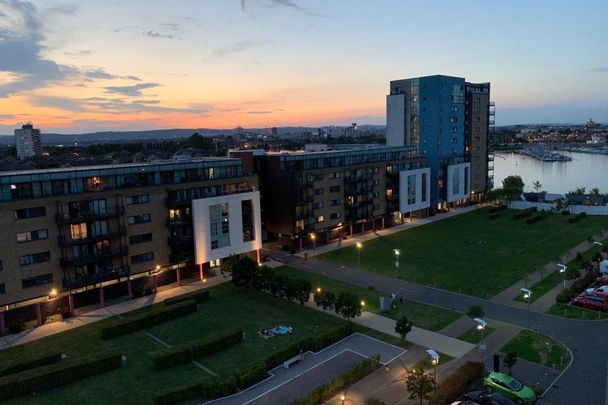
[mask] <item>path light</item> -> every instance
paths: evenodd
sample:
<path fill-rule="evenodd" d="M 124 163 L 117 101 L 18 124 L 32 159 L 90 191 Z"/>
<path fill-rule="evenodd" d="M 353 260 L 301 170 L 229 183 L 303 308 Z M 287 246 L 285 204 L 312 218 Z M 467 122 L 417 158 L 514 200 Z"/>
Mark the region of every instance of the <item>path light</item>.
<path fill-rule="evenodd" d="M 316 290 L 317 293 L 321 293 L 322 290 L 321 287 L 317 287 Z"/>
<path fill-rule="evenodd" d="M 344 405 L 345 401 L 346 398 L 344 392 L 340 397 L 342 405 Z"/>
<path fill-rule="evenodd" d="M 312 256 L 314 256 L 315 246 L 316 248 L 316 237 L 315 233 L 311 233 L 310 236 L 310 237 L 312 241 Z"/>
<path fill-rule="evenodd" d="M 477 325 L 477 329 L 480 330 L 481 334 L 481 338 L 480 340 L 479 347 L 482 363 L 483 361 L 483 352 L 485 348 L 483 345 L 484 331 L 487 325 L 487 322 L 480 318 L 474 318 L 474 322 L 475 321 Z"/>
<path fill-rule="evenodd" d="M 54 299 L 52 298 L 56 298 L 58 294 L 57 289 L 53 288 L 49 293 L 49 298 Z"/>
<path fill-rule="evenodd" d="M 593 244 L 599 246 L 604 247 L 605 245 L 601 242 L 597 241 L 593 241 Z"/>
<path fill-rule="evenodd" d="M 393 249 L 394 254 L 396 255 L 396 259 L 395 264 L 396 272 L 398 272 L 399 271 L 400 263 L 399 264 L 400 249 Z"/>
<path fill-rule="evenodd" d="M 526 288 L 520 288 L 520 290 L 523 294 L 523 298 L 527 300 L 527 321 L 528 329 L 530 326 L 530 298 L 532 294 L 532 291 Z"/>
<path fill-rule="evenodd" d="M 426 350 L 427 354 L 431 357 L 431 364 L 433 365 L 434 369 L 434 401 L 436 398 L 436 388 L 437 386 L 436 382 L 437 370 L 437 365 L 439 364 L 439 360 L 440 356 L 439 355 L 435 350 L 431 349 Z"/>
<path fill-rule="evenodd" d="M 561 263 L 557 263 L 557 266 L 560 268 L 559 273 L 563 274 L 562 275 L 563 281 L 563 288 L 564 290 L 566 286 L 565 279 L 565 273 L 567 269 L 567 266 Z"/>
<path fill-rule="evenodd" d="M 357 241 L 356 245 L 358 256 L 357 254 L 358 260 L 358 267 L 360 267 L 360 252 L 363 246 L 362 243 L 358 242 Z"/>
<path fill-rule="evenodd" d="M 364 300 L 360 300 L 362 301 L 360 303 L 361 307 L 365 307 L 366 304 Z"/>

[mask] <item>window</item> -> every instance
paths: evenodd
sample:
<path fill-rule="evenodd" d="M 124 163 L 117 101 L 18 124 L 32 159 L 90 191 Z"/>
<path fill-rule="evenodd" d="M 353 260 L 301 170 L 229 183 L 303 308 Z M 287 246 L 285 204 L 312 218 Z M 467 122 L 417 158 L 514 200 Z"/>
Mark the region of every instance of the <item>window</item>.
<path fill-rule="evenodd" d="M 143 195 L 127 196 L 126 201 L 126 205 L 131 205 L 149 203 L 149 195 L 147 194 L 141 194 Z"/>
<path fill-rule="evenodd" d="M 46 229 L 41 229 L 41 230 L 19 233 L 15 236 L 17 236 L 17 242 L 20 243 L 39 240 L 48 239 L 48 230 Z"/>
<path fill-rule="evenodd" d="M 83 222 L 84 223 L 72 224 L 70 226 L 70 236 L 71 240 L 76 240 L 85 239 L 88 237 L 87 224 Z"/>
<path fill-rule="evenodd" d="M 333 220 L 339 219 L 341 216 L 342 215 L 338 212 L 336 213 L 331 213 L 330 215 L 330 219 Z"/>
<path fill-rule="evenodd" d="M 24 279 L 22 279 L 22 288 L 24 289 L 43 285 L 52 283 L 53 282 L 53 278 L 51 273 L 50 273 L 38 276 Z"/>
<path fill-rule="evenodd" d="M 314 194 L 317 195 L 323 195 L 324 193 L 324 189 L 322 188 L 316 188 L 318 189 L 314 189 Z"/>
<path fill-rule="evenodd" d="M 422 173 L 421 180 L 421 196 L 422 196 L 421 200 L 422 202 L 426 202 L 427 198 L 427 175 L 426 173 Z"/>
<path fill-rule="evenodd" d="M 0 271 L 3 271 L 3 264 L 1 259 L 0 262 Z"/>
<path fill-rule="evenodd" d="M 336 192 L 340 192 L 341 188 L 340 185 L 336 185 L 338 186 L 333 186 L 329 187 L 329 192 L 332 193 Z"/>
<path fill-rule="evenodd" d="M 211 248 L 214 249 L 230 246 L 230 239 L 229 206 L 228 202 L 221 204 L 209 205 L 209 227 L 211 244 Z"/>
<path fill-rule="evenodd" d="M 14 200 L 18 199 L 29 198 L 33 197 L 33 192 L 32 183 L 21 183 L 19 184 L 11 184 L 10 189 L 11 187 L 11 196 Z"/>
<path fill-rule="evenodd" d="M 4 283 L 0 283 L 0 294 L 4 294 L 6 290 L 5 289 L 5 285 Z"/>
<path fill-rule="evenodd" d="M 137 264 L 146 262 L 151 261 L 154 259 L 154 253 L 152 252 L 149 252 L 145 253 L 131 256 L 131 263 L 133 264 Z"/>
<path fill-rule="evenodd" d="M 416 203 L 416 175 L 408 175 L 407 178 L 407 205 L 411 205 Z"/>
<path fill-rule="evenodd" d="M 319 215 L 317 218 L 317 223 L 321 223 L 325 221 L 325 219 L 323 215 Z"/>
<path fill-rule="evenodd" d="M 254 216 L 253 201 L 251 200 L 244 200 L 241 202 L 242 222 L 243 242 L 249 242 L 255 240 Z"/>
<path fill-rule="evenodd" d="M 30 208 L 26 208 L 18 209 L 14 210 L 14 219 L 16 220 L 32 218 L 46 216 L 46 211 L 45 207 L 32 207 Z"/>
<path fill-rule="evenodd" d="M 129 237 L 129 244 L 131 245 L 148 242 L 152 241 L 153 238 L 152 233 L 144 233 L 146 234 L 142 234 L 134 235 Z"/>
<path fill-rule="evenodd" d="M 331 202 L 330 206 L 337 206 L 341 204 L 341 199 L 333 199 L 335 200 L 331 200 Z"/>
<path fill-rule="evenodd" d="M 45 251 L 47 252 L 42 252 L 33 254 L 25 255 L 19 257 L 19 262 L 20 266 L 25 266 L 38 263 L 50 261 L 51 255 L 50 256 L 50 251 Z"/>
<path fill-rule="evenodd" d="M 146 214 L 142 214 L 133 216 L 129 216 L 127 221 L 128 225 L 132 225 L 136 224 L 147 223 L 151 222 L 151 214 L 147 213 Z"/>
<path fill-rule="evenodd" d="M 317 209 L 324 208 L 324 202 L 318 202 L 313 204 L 313 209 Z"/>

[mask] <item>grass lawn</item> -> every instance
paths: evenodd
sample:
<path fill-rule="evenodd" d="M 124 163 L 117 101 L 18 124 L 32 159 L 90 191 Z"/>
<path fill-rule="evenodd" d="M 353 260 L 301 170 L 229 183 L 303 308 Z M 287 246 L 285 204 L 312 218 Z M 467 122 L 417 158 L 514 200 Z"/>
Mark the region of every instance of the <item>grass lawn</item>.
<path fill-rule="evenodd" d="M 430 370 L 432 370 L 434 367 L 432 363 L 431 358 L 427 356 L 422 360 L 414 365 L 413 369 L 421 368 L 425 371 Z M 454 359 L 454 358 L 446 354 L 439 352 L 438 351 L 439 358 L 439 362 L 438 367 L 447 363 Z"/>
<path fill-rule="evenodd" d="M 608 314 L 600 311 L 595 311 L 580 307 L 559 303 L 555 303 L 548 309 L 547 313 L 568 318 L 576 319 L 589 320 L 604 319 L 608 318 Z"/>
<path fill-rule="evenodd" d="M 196 339 L 214 331 L 231 327 L 241 328 L 246 334 L 244 342 L 217 354 L 201 358 L 199 362 L 217 373 L 230 372 L 251 362 L 260 360 L 273 351 L 281 349 L 292 342 L 316 335 L 339 325 L 344 321 L 312 309 L 293 304 L 266 294 L 239 290 L 227 283 L 211 288 L 211 300 L 201 304 L 201 308 L 197 312 L 157 326 L 148 330 L 155 336 L 173 345 Z M 100 330 L 114 320 L 108 319 L 0 352 L 0 362 L 32 351 L 42 353 L 54 350 L 63 350 L 69 357 L 82 355 L 93 350 L 98 350 L 105 346 L 115 347 L 128 357 L 128 365 L 118 370 L 90 378 L 61 388 L 13 401 L 14 404 L 68 404 L 151 403 L 154 394 L 164 388 L 206 378 L 210 375 L 192 364 L 188 364 L 159 371 L 152 370 L 148 357 L 148 352 L 164 348 L 161 344 L 141 332 L 137 332 L 107 341 L 101 341 Z M 274 326 L 278 324 L 291 325 L 294 329 L 294 334 L 266 339 L 259 338 L 256 333 L 263 326 Z M 153 306 L 138 311 L 153 311 Z"/>
<path fill-rule="evenodd" d="M 529 361 L 549 367 L 554 367 L 561 370 L 569 363 L 570 354 L 561 343 L 539 333 L 528 330 L 522 331 L 503 346 L 500 350 L 502 353 L 515 352 L 518 357 Z"/>
<path fill-rule="evenodd" d="M 462 316 L 459 313 L 428 305 L 415 302 L 404 299 L 403 304 L 396 303 L 398 308 L 387 313 L 381 313 L 379 305 L 379 298 L 387 295 L 376 291 L 363 288 L 323 276 L 297 270 L 287 266 L 282 266 L 274 270 L 278 274 L 283 273 L 292 275 L 296 274 L 300 277 L 310 280 L 313 290 L 319 287 L 325 290 L 332 291 L 336 295 L 343 291 L 353 292 L 357 294 L 360 299 L 366 301 L 365 310 L 383 315 L 394 319 L 398 319 L 404 315 L 416 326 L 427 330 L 437 331 L 442 329 Z"/>
<path fill-rule="evenodd" d="M 552 215 L 544 221 L 534 224 L 526 224 L 524 220 L 513 220 L 514 209 L 503 211 L 502 217 L 489 221 L 487 210 L 480 209 L 363 243 L 360 253 L 361 267 L 369 271 L 393 277 L 399 276 L 407 280 L 485 298 L 493 296 L 521 279 L 527 274 L 538 270 L 544 265 L 591 236 L 608 226 L 608 217 L 588 217 L 576 223 L 568 224 L 566 216 Z M 354 245 L 320 255 L 319 258 L 341 265 L 357 267 L 357 249 Z M 394 264 L 395 260 L 394 248 L 400 249 L 400 268 L 397 274 Z"/>
<path fill-rule="evenodd" d="M 470 343 L 474 344 L 478 344 L 481 339 L 481 332 L 475 327 L 473 327 L 466 332 L 458 337 L 457 339 Z M 493 333 L 497 329 L 490 327 L 486 326 L 483 336 L 486 338 Z"/>

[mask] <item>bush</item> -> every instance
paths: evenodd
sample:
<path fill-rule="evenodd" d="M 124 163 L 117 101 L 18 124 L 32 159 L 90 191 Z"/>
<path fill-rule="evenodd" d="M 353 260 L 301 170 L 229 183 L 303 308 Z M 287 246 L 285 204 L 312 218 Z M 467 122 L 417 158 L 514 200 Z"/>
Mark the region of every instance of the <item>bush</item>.
<path fill-rule="evenodd" d="M 487 217 L 491 220 L 497 219 L 501 217 L 502 215 L 499 211 L 498 213 L 494 213 L 488 216 L 490 217 Z"/>
<path fill-rule="evenodd" d="M 229 395 L 237 391 L 237 386 L 235 377 L 230 375 L 223 376 L 219 375 L 221 376 L 214 377 L 203 382 L 202 387 L 202 396 L 206 398 L 215 398 L 224 396 Z"/>
<path fill-rule="evenodd" d="M 537 212 L 537 208 L 536 207 L 532 207 L 527 209 L 526 209 L 519 212 L 513 215 L 513 219 L 518 220 L 518 219 L 522 219 L 530 216 L 534 213 Z"/>
<path fill-rule="evenodd" d="M 503 204 L 500 205 L 488 208 L 488 213 L 491 214 L 497 213 L 501 211 L 503 211 L 507 209 L 507 206 Z"/>
<path fill-rule="evenodd" d="M 188 293 L 173 297 L 165 299 L 164 302 L 165 305 L 168 306 L 181 302 L 191 299 L 199 303 L 209 300 L 210 296 L 209 290 L 199 290 L 193 291 Z"/>
<path fill-rule="evenodd" d="M 467 362 L 455 372 L 446 378 L 442 383 L 437 386 L 436 404 L 449 404 L 453 402 L 455 398 L 458 398 L 466 392 L 469 387 L 477 383 L 482 379 L 484 368 L 483 363 L 473 362 Z"/>
<path fill-rule="evenodd" d="M 264 379 L 267 375 L 267 370 L 265 362 L 261 361 L 262 362 L 257 362 L 249 366 L 234 373 L 234 378 L 235 376 L 237 387 L 244 388 L 249 386 L 259 381 Z"/>
<path fill-rule="evenodd" d="M 232 346 L 242 341 L 243 332 L 240 330 L 230 330 L 226 331 L 222 331 L 206 337 L 159 351 L 149 353 L 153 368 L 157 370 L 172 367 L 181 364 L 188 363 L 196 358 L 220 351 Z"/>
<path fill-rule="evenodd" d="M 567 216 L 571 214 L 572 213 L 568 210 L 562 210 L 561 213 L 563 216 Z"/>
<path fill-rule="evenodd" d="M 0 378 L 0 400 L 18 397 L 62 386 L 95 375 L 116 369 L 121 367 L 121 354 L 116 352 L 100 352 L 84 357 L 57 363 L 6 376 Z"/>
<path fill-rule="evenodd" d="M 114 325 L 107 327 L 101 330 L 103 340 L 107 340 L 156 325 L 196 311 L 198 305 L 196 301 L 191 299 L 159 310 L 154 310 L 125 319 L 123 319 Z"/>
<path fill-rule="evenodd" d="M 43 366 L 60 362 L 62 357 L 62 353 L 58 352 L 48 354 L 38 357 L 31 357 L 25 359 L 21 358 L 17 361 L 9 362 L 4 361 L 0 367 L 0 377 L 12 374 L 17 373 Z"/>
<path fill-rule="evenodd" d="M 528 224 L 533 224 L 547 219 L 548 217 L 548 215 L 547 214 L 543 212 L 533 217 L 527 219 L 526 222 Z"/>
<path fill-rule="evenodd" d="M 184 385 L 178 387 L 166 389 L 161 391 L 154 396 L 153 403 L 156 405 L 169 405 L 173 404 L 197 397 L 202 397 L 207 399 L 211 399 L 232 394 L 236 391 L 236 382 L 234 376 L 220 376 L 213 377 L 202 382 L 198 382 Z"/>
<path fill-rule="evenodd" d="M 588 215 L 584 212 L 577 214 L 569 218 L 568 218 L 567 222 L 570 223 L 575 223 L 586 217 Z"/>

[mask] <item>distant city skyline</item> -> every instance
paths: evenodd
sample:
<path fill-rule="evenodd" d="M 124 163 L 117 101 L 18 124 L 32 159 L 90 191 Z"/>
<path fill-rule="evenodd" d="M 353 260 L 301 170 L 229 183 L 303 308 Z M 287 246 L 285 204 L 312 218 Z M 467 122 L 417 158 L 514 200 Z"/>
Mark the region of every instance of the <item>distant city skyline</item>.
<path fill-rule="evenodd" d="M 497 105 L 496 124 L 567 123 L 608 122 L 608 54 L 604 53 L 608 29 L 603 20 L 608 13 L 608 2 L 602 0 L 539 2 L 515 1 L 506 3 L 431 1 L 426 2 L 283 0 L 162 1 L 142 0 L 108 2 L 104 0 L 50 1 L 0 0 L 0 134 L 8 135 L 29 120 L 44 132 L 72 133 L 173 128 L 214 128 L 370 124 L 385 124 L 387 91 L 391 80 L 424 75 L 442 74 L 467 78 L 474 82 L 492 82 L 492 99 Z"/>

